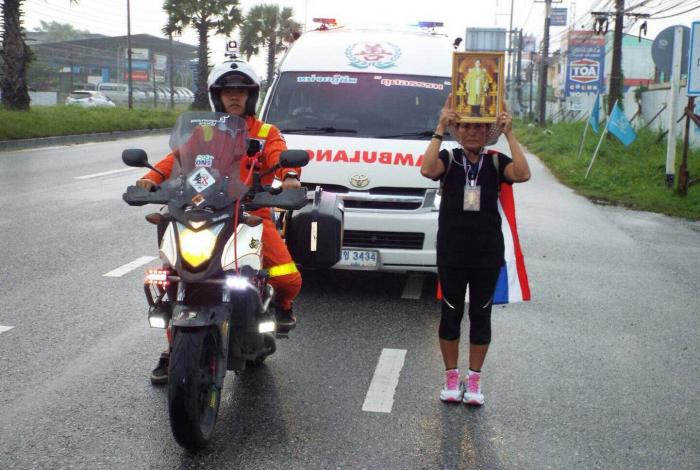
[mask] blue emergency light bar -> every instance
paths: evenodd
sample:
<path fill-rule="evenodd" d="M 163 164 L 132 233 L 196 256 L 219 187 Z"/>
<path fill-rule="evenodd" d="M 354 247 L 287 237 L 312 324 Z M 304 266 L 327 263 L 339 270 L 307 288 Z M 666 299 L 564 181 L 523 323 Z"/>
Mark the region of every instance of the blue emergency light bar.
<path fill-rule="evenodd" d="M 420 21 L 419 23 L 418 21 L 418 26 L 422 28 L 430 28 L 441 27 L 445 26 L 443 22 L 438 22 Z"/>

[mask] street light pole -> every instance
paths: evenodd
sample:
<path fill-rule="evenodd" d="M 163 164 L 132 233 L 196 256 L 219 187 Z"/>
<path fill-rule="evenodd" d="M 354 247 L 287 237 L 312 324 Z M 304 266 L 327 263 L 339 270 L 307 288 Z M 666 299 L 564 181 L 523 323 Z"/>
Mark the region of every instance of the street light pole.
<path fill-rule="evenodd" d="M 131 39 L 130 16 L 130 0 L 127 0 L 127 47 L 128 69 L 128 107 L 130 110 L 133 109 L 133 90 L 132 73 L 132 56 Z"/>

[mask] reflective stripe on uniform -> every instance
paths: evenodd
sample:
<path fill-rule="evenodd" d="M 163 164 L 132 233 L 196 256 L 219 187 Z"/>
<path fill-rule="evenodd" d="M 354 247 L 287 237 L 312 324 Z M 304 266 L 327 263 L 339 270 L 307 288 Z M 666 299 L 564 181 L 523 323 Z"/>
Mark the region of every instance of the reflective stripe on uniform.
<path fill-rule="evenodd" d="M 270 130 L 272 126 L 270 125 L 272 124 L 264 123 L 260 128 L 258 132 L 257 137 L 263 138 L 267 138 Z"/>
<path fill-rule="evenodd" d="M 269 277 L 276 277 L 295 273 L 299 272 L 296 266 L 297 265 L 293 262 L 288 263 L 267 268 Z"/>

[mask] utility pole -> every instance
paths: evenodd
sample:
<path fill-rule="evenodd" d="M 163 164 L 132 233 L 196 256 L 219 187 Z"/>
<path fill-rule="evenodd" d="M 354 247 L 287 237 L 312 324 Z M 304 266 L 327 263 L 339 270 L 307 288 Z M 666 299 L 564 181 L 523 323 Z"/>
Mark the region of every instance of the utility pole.
<path fill-rule="evenodd" d="M 173 44 L 172 31 L 169 35 L 169 52 L 168 63 L 169 77 L 170 99 L 170 108 L 174 110 L 174 74 L 173 51 Z"/>
<path fill-rule="evenodd" d="M 616 0 L 615 13 L 615 24 L 613 44 L 613 53 L 610 80 L 610 86 L 608 104 L 608 116 L 612 113 L 613 105 L 618 101 L 622 102 L 622 73 L 621 69 L 622 55 L 622 44 L 624 20 L 624 0 Z"/>
<path fill-rule="evenodd" d="M 534 57 L 532 57 L 529 66 L 529 82 L 530 86 L 529 89 L 529 104 L 528 121 L 533 120 L 533 109 L 532 104 L 533 92 L 533 88 L 534 64 Z"/>
<path fill-rule="evenodd" d="M 132 56 L 131 39 L 130 16 L 130 0 L 127 0 L 127 47 L 128 69 L 128 107 L 130 110 L 133 109 L 133 92 L 132 69 Z"/>
<path fill-rule="evenodd" d="M 518 37 L 517 41 L 518 47 L 516 64 L 517 62 L 516 71 L 516 94 L 517 98 L 518 108 L 522 110 L 522 82 L 521 78 L 522 74 L 522 42 L 523 44 L 522 28 L 520 28 L 518 32 Z"/>
<path fill-rule="evenodd" d="M 552 0 L 545 0 L 546 6 L 544 29 L 544 34 L 539 81 L 539 126 L 544 127 L 546 123 L 547 81 L 548 60 L 549 50 L 549 35 L 551 11 L 551 6 Z"/>
<path fill-rule="evenodd" d="M 514 0 L 511 0 L 510 15 L 510 19 L 508 35 L 509 38 L 508 53 L 509 60 L 508 65 L 507 81 L 508 85 L 507 89 L 509 90 L 510 109 L 511 113 L 513 109 L 512 103 L 513 95 L 513 86 L 511 70 L 514 70 L 513 51 L 513 14 Z"/>
<path fill-rule="evenodd" d="M 615 0 L 615 12 L 613 13 L 600 11 L 591 13 L 597 21 L 605 23 L 605 31 L 607 31 L 607 17 L 615 16 L 615 24 L 613 40 L 612 59 L 610 75 L 610 83 L 608 93 L 609 97 L 608 102 L 608 116 L 611 112 L 616 101 L 623 102 L 623 91 L 622 62 L 622 46 L 624 22 L 625 16 L 637 18 L 647 18 L 651 15 L 629 12 L 625 12 L 625 0 Z M 600 34 L 605 34 L 600 27 Z"/>

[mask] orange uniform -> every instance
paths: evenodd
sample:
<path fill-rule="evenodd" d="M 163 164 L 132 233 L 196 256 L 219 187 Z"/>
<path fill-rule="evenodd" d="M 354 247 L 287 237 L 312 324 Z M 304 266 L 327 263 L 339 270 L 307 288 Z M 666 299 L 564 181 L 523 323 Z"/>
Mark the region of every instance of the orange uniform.
<path fill-rule="evenodd" d="M 269 281 L 275 290 L 277 307 L 286 310 L 290 310 L 294 299 L 298 294 L 301 288 L 301 276 L 284 242 L 278 232 L 272 218 L 271 211 L 268 207 L 251 212 L 263 218 L 263 267 L 269 271 Z M 263 142 L 260 160 L 262 173 L 278 164 L 280 152 L 287 150 L 286 142 L 276 127 L 257 119 L 253 116 L 247 116 L 245 120 L 249 136 Z M 172 171 L 175 156 L 171 153 L 153 166 L 168 177 Z M 264 176 L 261 180 L 262 185 L 270 185 L 276 176 L 282 180 L 288 171 L 295 171 L 299 174 L 300 168 L 280 168 L 275 172 Z M 157 173 L 151 170 L 143 177 L 158 184 L 162 183 L 163 177 Z"/>

